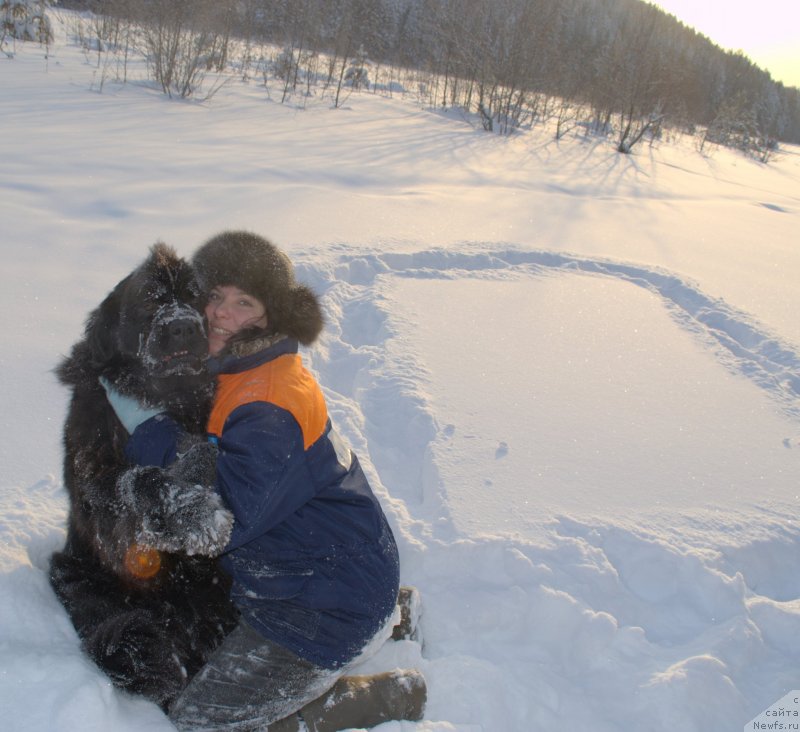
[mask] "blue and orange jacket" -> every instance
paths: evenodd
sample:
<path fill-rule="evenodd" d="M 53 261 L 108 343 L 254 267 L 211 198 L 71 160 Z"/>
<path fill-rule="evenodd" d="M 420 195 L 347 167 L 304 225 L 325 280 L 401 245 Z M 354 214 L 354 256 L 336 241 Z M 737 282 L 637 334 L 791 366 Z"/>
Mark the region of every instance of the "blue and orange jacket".
<path fill-rule="evenodd" d="M 218 363 L 218 389 L 209 423 L 209 435 L 218 443 L 217 488 L 236 518 L 232 535 L 221 562 L 233 579 L 232 599 L 250 625 L 269 638 L 317 665 L 333 668 L 352 660 L 390 617 L 394 609 L 399 581 L 399 565 L 396 545 L 385 516 L 357 460 L 333 431 L 320 387 L 302 364 L 296 341 L 285 339 L 256 354 L 239 358 L 230 356 Z M 181 430 L 170 419 L 153 418 L 136 428 L 126 447 L 129 459 L 136 464 L 166 466 L 174 457 Z"/>

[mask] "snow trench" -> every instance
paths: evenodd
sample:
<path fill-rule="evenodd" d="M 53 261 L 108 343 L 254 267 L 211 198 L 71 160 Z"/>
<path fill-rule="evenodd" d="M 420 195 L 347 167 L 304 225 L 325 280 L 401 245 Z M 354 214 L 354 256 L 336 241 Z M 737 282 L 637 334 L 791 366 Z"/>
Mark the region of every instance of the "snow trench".
<path fill-rule="evenodd" d="M 372 303 L 371 321 L 375 327 L 362 331 L 363 319 L 346 310 L 357 306 L 363 313 L 370 305 L 369 289 L 379 275 L 437 279 L 450 279 L 464 277 L 494 278 L 509 274 L 513 276 L 582 273 L 615 278 L 646 289 L 658 295 L 679 325 L 704 341 L 724 367 L 747 378 L 769 393 L 792 418 L 800 418 L 800 354 L 748 314 L 702 292 L 697 284 L 664 270 L 601 259 L 590 259 L 552 252 L 503 249 L 466 253 L 435 249 L 413 253 L 379 253 L 360 255 L 342 255 L 335 266 L 322 270 L 306 265 L 301 273 L 330 298 L 343 304 L 342 339 L 355 345 L 375 345 L 389 334 L 378 327 L 384 320 L 379 301 Z M 353 328 L 353 319 L 359 330 Z"/>
<path fill-rule="evenodd" d="M 656 293 L 679 326 L 697 338 L 725 368 L 758 384 L 791 418 L 800 419 L 800 355 L 748 315 L 706 294 L 694 283 L 665 271 L 632 264 L 537 251 L 486 248 L 467 253 L 435 249 L 413 253 L 344 253 L 324 261 L 298 258 L 298 277 L 323 296 L 328 322 L 321 343 L 310 353 L 312 365 L 327 390 L 332 416 L 359 453 L 369 455 L 370 470 L 399 534 L 404 571 L 423 591 L 423 655 L 414 659 L 432 682 L 428 717 L 484 729 L 544 729 L 569 722 L 575 729 L 618 730 L 650 719 L 656 729 L 733 729 L 763 710 L 788 678 L 774 679 L 773 689 L 754 688 L 751 659 L 757 656 L 780 668 L 779 657 L 800 652 L 781 644 L 800 630 L 800 584 L 788 568 L 796 566 L 800 533 L 779 515 L 763 517 L 756 529 L 751 515 L 699 516 L 687 519 L 675 532 L 625 522 L 583 521 L 556 515 L 540 537 L 465 535 L 455 531 L 429 449 L 440 428 L 427 403 L 418 362 L 402 359 L 402 336 L 381 285 L 388 278 L 511 278 L 582 273 L 623 280 Z M 738 521 L 738 534 L 726 544 L 724 538 Z M 493 698 L 492 713 L 487 717 L 485 698 Z M 459 698 L 458 711 L 445 700 Z"/>
<path fill-rule="evenodd" d="M 386 363 L 387 349 L 395 334 L 380 283 L 382 278 L 450 279 L 467 278 L 501 279 L 579 273 L 611 278 L 641 287 L 657 295 L 677 325 L 693 336 L 727 370 L 751 381 L 776 402 L 783 414 L 800 421 L 800 354 L 746 313 L 704 293 L 697 284 L 664 270 L 601 259 L 590 259 L 545 251 L 526 251 L 507 248 L 476 248 L 470 253 L 436 249 L 411 253 L 373 252 L 353 255 L 351 250 L 323 261 L 299 258 L 298 276 L 324 297 L 324 307 L 328 320 L 321 345 L 312 354 L 312 365 L 319 373 L 335 409 L 351 401 L 355 408 L 338 413 L 346 422 L 363 418 L 368 422 L 347 433 L 359 452 L 367 449 L 385 484 L 391 486 L 391 493 L 416 503 L 426 500 L 422 486 L 436 477 L 427 446 L 439 430 L 419 386 L 419 364 L 395 357 L 390 367 Z M 408 474 L 420 476 L 417 487 L 408 487 Z"/>

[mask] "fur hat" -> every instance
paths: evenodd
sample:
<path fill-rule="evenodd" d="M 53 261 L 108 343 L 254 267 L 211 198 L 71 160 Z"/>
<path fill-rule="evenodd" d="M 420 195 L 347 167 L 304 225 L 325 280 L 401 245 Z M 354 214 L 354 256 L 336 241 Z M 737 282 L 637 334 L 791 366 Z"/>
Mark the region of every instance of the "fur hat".
<path fill-rule="evenodd" d="M 268 322 L 267 331 L 272 334 L 289 336 L 308 346 L 315 341 L 323 326 L 322 312 L 316 296 L 309 288 L 296 282 L 293 265 L 286 254 L 266 239 L 245 231 L 226 231 L 212 238 L 200 247 L 191 260 L 201 289 L 205 294 L 217 286 L 232 285 L 256 298 L 265 306 Z"/>

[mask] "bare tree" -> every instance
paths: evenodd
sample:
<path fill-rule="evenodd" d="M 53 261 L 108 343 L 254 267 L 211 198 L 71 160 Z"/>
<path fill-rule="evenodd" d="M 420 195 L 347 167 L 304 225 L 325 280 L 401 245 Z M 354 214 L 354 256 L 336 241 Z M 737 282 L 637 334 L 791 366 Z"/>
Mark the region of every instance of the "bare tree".
<path fill-rule="evenodd" d="M 140 5 L 143 41 L 152 75 L 167 96 L 175 94 L 183 98 L 193 95 L 203 82 L 206 72 L 216 64 L 216 55 L 220 46 L 220 34 L 212 21 L 219 4 L 213 0 L 143 0 Z"/>
<path fill-rule="evenodd" d="M 441 107 L 461 107 L 476 115 L 485 129 L 502 133 L 555 116 L 556 138 L 590 118 L 594 134 L 612 134 L 618 150 L 628 153 L 644 139 L 653 140 L 666 125 L 685 131 L 712 127 L 712 137 L 734 139 L 719 132 L 722 121 L 730 116 L 730 101 L 743 94 L 757 126 L 760 150 L 773 150 L 777 140 L 800 142 L 800 92 L 777 83 L 744 56 L 723 51 L 706 38 L 655 7 L 639 0 L 93 0 L 95 7 L 105 8 L 97 19 L 96 36 L 114 44 L 132 45 L 114 30 L 114 18 L 123 17 L 141 26 L 151 73 L 166 94 L 184 96 L 195 93 L 209 70 L 221 71 L 228 64 L 233 37 L 256 38 L 284 49 L 270 70 L 282 79 L 284 102 L 304 83 L 307 95 L 322 78 L 324 94 L 331 90 L 335 107 L 341 105 L 347 91 L 389 66 L 389 78 L 416 76 L 418 94 L 426 103 Z M 0 0 L 0 8 L 8 8 L 24 0 Z M 243 60 L 243 78 L 249 61 Z M 324 64 L 327 73 L 316 74 Z"/>

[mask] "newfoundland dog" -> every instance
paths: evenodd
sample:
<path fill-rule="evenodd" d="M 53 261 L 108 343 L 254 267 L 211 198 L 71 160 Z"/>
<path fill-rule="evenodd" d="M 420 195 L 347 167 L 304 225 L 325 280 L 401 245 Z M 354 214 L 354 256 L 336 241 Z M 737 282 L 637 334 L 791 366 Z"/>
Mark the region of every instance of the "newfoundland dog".
<path fill-rule="evenodd" d="M 233 519 L 213 490 L 215 450 L 203 437 L 213 394 L 213 380 L 206 371 L 207 343 L 202 318 L 195 308 L 199 294 L 188 264 L 162 243 L 153 246 L 145 262 L 121 282 L 89 316 L 83 336 L 56 372 L 72 393 L 64 431 L 64 483 L 69 495 L 68 533 L 64 549 L 52 557 L 50 578 L 53 588 L 67 610 L 88 654 L 119 688 L 149 697 L 165 709 L 236 623 L 236 611 L 228 599 L 229 582 L 213 558 L 226 546 Z M 123 453 L 128 434 L 108 402 L 101 378 L 119 393 L 170 415 L 192 435 L 178 451 L 179 457 L 169 468 L 130 466 Z"/>

